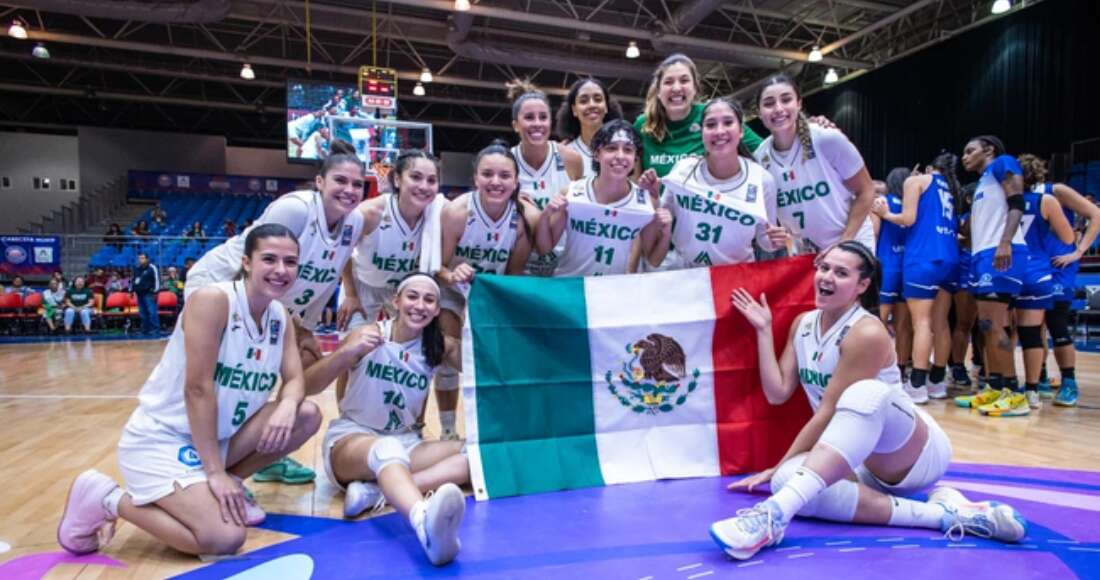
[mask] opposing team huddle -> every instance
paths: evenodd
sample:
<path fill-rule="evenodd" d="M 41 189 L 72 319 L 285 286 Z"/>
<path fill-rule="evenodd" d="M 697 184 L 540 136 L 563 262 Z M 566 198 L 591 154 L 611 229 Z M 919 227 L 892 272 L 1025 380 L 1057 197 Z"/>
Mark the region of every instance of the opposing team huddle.
<path fill-rule="evenodd" d="M 952 488 L 937 487 L 926 502 L 907 498 L 941 479 L 952 456 L 949 437 L 917 404 L 939 395 L 951 346 L 946 320 L 962 262 L 968 263 L 990 388 L 971 397 L 975 406 L 1017 397 L 999 390 L 1012 373 L 1009 309 L 1016 297 L 1018 335 L 1029 358 L 1041 344 L 1042 313 L 1051 306 L 1050 254 L 1028 253 L 1031 236 L 1065 238 L 1062 211 L 1037 172 L 1021 169 L 994 137 L 979 137 L 965 145 L 963 165 L 982 174 L 967 215 L 952 158 L 939 156 L 928 174 L 894 180 L 882 202 L 858 149 L 829 120 L 804 116 L 797 84 L 783 75 L 768 80 L 757 98 L 760 118 L 772 135 L 762 140 L 746 126 L 741 104 L 725 97 L 699 103 L 699 78 L 691 59 L 675 54 L 656 68 L 642 117 L 626 122 L 602 83 L 590 78 L 575 82 L 558 115 L 561 143 L 551 140 L 551 107 L 546 95 L 522 83 L 512 86 L 512 118 L 519 145 L 491 144 L 475 156 L 473 189 L 448 202 L 439 193 L 440 161 L 425 151 L 404 151 L 388 176 L 390 192 L 364 202 L 365 168 L 350 145 L 335 139 L 311 190 L 294 192 L 274 201 L 252 227 L 201 258 L 188 278 L 186 307 L 125 429 L 118 449 L 125 487 L 90 469 L 73 482 L 57 534 L 62 547 L 76 554 L 98 551 L 120 517 L 186 554 L 229 554 L 241 549 L 247 526 L 261 522 L 265 514 L 247 495 L 242 480 L 301 446 L 321 428 L 321 411 L 308 398 L 335 382 L 340 413 L 322 436 L 326 476 L 343 490 L 347 518 L 388 503 L 408 519 L 432 564 L 444 565 L 457 555 L 469 466 L 455 427 L 463 317 L 470 284 L 485 275 L 603 276 L 748 262 L 795 253 L 816 253 L 815 309 L 797 317 L 781 353 L 760 348 L 757 359 L 767 401 L 779 405 L 803 388 L 815 412 L 776 467 L 731 485 L 749 490 L 770 481 L 773 494 L 766 501 L 710 526 L 711 537 L 731 556 L 742 559 L 779 542 L 794 515 L 846 522 L 923 527 L 1016 542 L 1027 533 L 1023 516 L 1005 504 L 969 501 Z M 312 332 L 339 285 L 342 299 L 337 322 L 348 331 L 335 353 L 322 357 Z M 737 290 L 730 300 L 756 331 L 758 344 L 773 344 L 768 298 Z M 435 391 L 440 412 L 442 440 L 424 441 L 420 424 L 429 392 Z M 901 334 L 899 295 L 907 301 L 912 341 L 909 380 L 902 377 L 910 353 L 897 350 L 891 331 Z M 1057 348 L 1066 346 L 1064 330 L 1052 315 L 1047 323 Z M 960 258 L 960 214 L 963 218 L 972 257 Z M 879 279 L 889 328 L 871 311 L 880 298 Z M 237 378 L 281 376 L 277 398 L 269 401 L 273 381 Z M 1073 377 L 1070 363 L 1062 369 L 1063 386 Z M 1024 179 L 1038 192 L 1028 198 Z"/>

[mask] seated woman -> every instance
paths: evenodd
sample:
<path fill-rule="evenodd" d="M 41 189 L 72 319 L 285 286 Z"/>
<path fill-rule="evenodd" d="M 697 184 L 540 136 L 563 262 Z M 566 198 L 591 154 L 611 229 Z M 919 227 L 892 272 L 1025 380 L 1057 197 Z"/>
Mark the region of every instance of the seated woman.
<path fill-rule="evenodd" d="M 239 279 L 213 284 L 192 294 L 158 364 L 141 390 L 138 406 L 125 426 L 119 445 L 118 457 L 126 489 L 95 469 L 82 472 L 72 484 L 57 534 L 61 547 L 74 554 L 95 553 L 113 533 L 114 521 L 121 517 L 179 551 L 190 554 L 233 554 L 245 543 L 246 525 L 259 524 L 261 511 L 247 500 L 241 480 L 274 460 L 298 448 L 320 428 L 321 412 L 313 402 L 304 401 L 305 391 L 299 353 L 289 315 L 277 299 L 290 288 L 298 273 L 298 242 L 285 226 L 267 223 L 252 230 L 246 240 Z M 281 377 L 282 385 L 275 401 L 268 400 Z"/>
<path fill-rule="evenodd" d="M 438 323 L 440 287 L 430 275 L 413 272 L 398 285 L 394 301 L 397 312 L 396 318 L 355 328 L 332 356 L 326 357 L 306 370 L 306 381 L 311 389 L 323 389 L 343 373 L 351 371 L 346 392 L 337 392 L 341 417 L 331 421 L 322 446 L 326 472 L 331 480 L 346 491 L 344 514 L 352 518 L 372 505 L 380 506 L 383 498 L 407 518 L 433 565 L 443 565 L 454 559 L 460 547 L 457 532 L 464 515 L 465 499 L 458 486 L 469 481 L 469 468 L 462 441 L 423 441 L 419 421 L 424 410 L 433 376 L 443 364 L 458 368 L 460 361 L 458 342 L 444 337 Z M 423 494 L 435 490 L 429 498 Z"/>
<path fill-rule="evenodd" d="M 970 502 L 956 490 L 944 486 L 933 490 L 926 503 L 905 497 L 937 482 L 947 470 L 952 450 L 946 434 L 930 416 L 916 406 L 903 390 L 892 341 L 882 322 L 859 303 L 877 297 L 877 261 L 860 241 L 843 241 L 819 256 L 814 280 L 816 309 L 799 316 L 792 325 L 785 349 L 778 360 L 772 348 L 772 315 L 763 294 L 758 302 L 743 289 L 734 290 L 731 301 L 756 330 L 761 380 L 766 398 L 774 405 L 785 403 L 801 385 L 815 413 L 804 426 L 777 467 L 736 482 L 729 487 L 749 490 L 770 480 L 773 494 L 765 501 L 709 526 L 712 537 L 726 553 L 737 559 L 749 559 L 761 549 L 779 544 L 792 517 L 798 515 L 842 522 L 939 529 L 956 538 L 966 533 L 1008 542 L 1019 541 L 1027 532 L 1026 520 L 1012 507 L 996 502 Z"/>

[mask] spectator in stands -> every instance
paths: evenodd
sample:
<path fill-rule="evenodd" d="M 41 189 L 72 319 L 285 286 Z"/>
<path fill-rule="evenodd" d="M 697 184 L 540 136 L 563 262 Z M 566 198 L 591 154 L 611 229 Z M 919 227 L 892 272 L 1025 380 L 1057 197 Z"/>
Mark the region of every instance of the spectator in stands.
<path fill-rule="evenodd" d="M 103 239 L 104 243 L 114 247 L 121 250 L 122 244 L 126 241 L 119 223 L 112 223 L 109 227 Z"/>
<path fill-rule="evenodd" d="M 141 322 L 141 335 L 155 335 L 159 333 L 159 319 L 157 311 L 156 296 L 160 286 L 158 268 L 150 262 L 148 256 L 143 252 L 138 254 L 138 267 L 134 270 L 132 284 L 133 290 L 137 297 Z"/>
<path fill-rule="evenodd" d="M 183 292 L 184 282 L 180 277 L 178 268 L 174 266 L 169 266 L 166 270 L 166 274 L 162 281 L 162 289 L 170 291 L 178 296 L 176 297 L 181 297 Z"/>
<path fill-rule="evenodd" d="M 184 268 L 181 276 L 181 280 L 186 284 L 187 277 L 188 273 L 196 262 L 196 258 L 189 257 L 184 260 Z"/>
<path fill-rule="evenodd" d="M 55 270 L 51 275 L 51 281 L 57 281 L 60 287 L 63 289 L 67 287 L 67 281 L 62 271 L 60 270 Z"/>
<path fill-rule="evenodd" d="M 33 293 L 33 289 L 26 285 L 24 280 L 21 276 L 15 275 L 11 281 L 11 285 L 4 289 L 4 293 L 15 293 L 21 295 L 24 299 L 29 295 Z"/>
<path fill-rule="evenodd" d="M 232 237 L 237 235 L 237 228 L 235 223 L 232 220 L 226 219 L 223 225 L 223 232 L 222 232 L 225 237 Z"/>
<path fill-rule="evenodd" d="M 96 297 L 98 302 L 97 306 L 101 307 L 101 301 L 106 292 L 106 285 L 108 281 L 108 277 L 102 267 L 95 267 L 87 278 L 87 285 Z"/>
<path fill-rule="evenodd" d="M 159 226 L 163 226 L 167 223 L 168 215 L 166 211 L 158 204 L 153 210 L 151 216 L 152 221 L 155 225 Z"/>
<path fill-rule="evenodd" d="M 65 296 L 64 324 L 66 333 L 71 332 L 75 317 L 78 313 L 86 333 L 91 332 L 91 319 L 96 310 L 93 291 L 86 286 L 86 282 L 84 276 L 77 276 Z"/>
<path fill-rule="evenodd" d="M 48 288 L 43 293 L 43 303 L 42 314 L 45 321 L 51 332 L 55 331 L 57 327 L 57 323 L 60 319 L 63 313 L 63 309 L 66 295 L 64 288 L 57 280 L 52 278 L 49 282 Z"/>
<path fill-rule="evenodd" d="M 185 237 L 197 239 L 201 242 L 205 242 L 207 237 L 205 232 L 202 227 L 201 222 L 195 221 L 185 234 Z"/>
<path fill-rule="evenodd" d="M 147 222 L 142 220 L 131 230 L 132 235 L 136 237 L 147 237 L 152 235 Z"/>
<path fill-rule="evenodd" d="M 121 277 L 117 271 L 112 270 L 109 275 L 106 287 L 106 291 L 108 294 L 116 292 L 128 292 L 130 288 L 129 281 L 125 278 Z"/>

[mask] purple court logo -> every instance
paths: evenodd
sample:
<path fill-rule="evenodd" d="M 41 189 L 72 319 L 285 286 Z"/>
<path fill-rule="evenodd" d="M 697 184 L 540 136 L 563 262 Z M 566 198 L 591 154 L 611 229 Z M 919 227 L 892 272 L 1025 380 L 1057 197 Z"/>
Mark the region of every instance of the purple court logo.
<path fill-rule="evenodd" d="M 9 246 L 5 252 L 5 257 L 8 262 L 14 264 L 23 264 L 27 259 L 28 255 L 25 249 L 20 246 Z"/>

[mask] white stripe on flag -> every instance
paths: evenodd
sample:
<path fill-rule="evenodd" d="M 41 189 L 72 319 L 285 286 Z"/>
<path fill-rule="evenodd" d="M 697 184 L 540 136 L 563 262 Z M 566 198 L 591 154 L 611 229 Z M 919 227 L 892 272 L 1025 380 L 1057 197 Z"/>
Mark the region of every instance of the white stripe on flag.
<path fill-rule="evenodd" d="M 465 320 L 462 331 L 463 346 L 462 351 L 462 367 L 461 379 L 465 425 L 466 452 L 471 476 L 471 485 L 477 500 L 487 500 L 488 496 L 480 453 L 477 411 L 476 369 L 473 345 L 473 340 L 468 309 L 465 310 Z"/>

